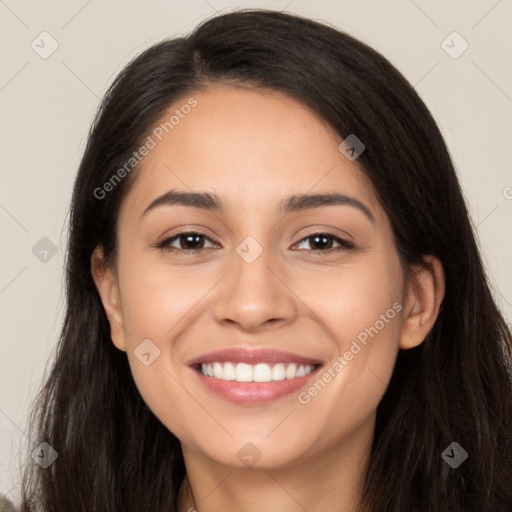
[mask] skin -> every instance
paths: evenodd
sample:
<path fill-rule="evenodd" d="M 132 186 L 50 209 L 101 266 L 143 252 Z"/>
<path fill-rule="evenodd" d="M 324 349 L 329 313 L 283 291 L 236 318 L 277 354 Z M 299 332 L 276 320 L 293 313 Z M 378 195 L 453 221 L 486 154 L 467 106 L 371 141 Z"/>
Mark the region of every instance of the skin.
<path fill-rule="evenodd" d="M 350 161 L 337 149 L 342 139 L 309 109 L 283 94 L 220 86 L 193 94 L 199 104 L 152 150 L 122 204 L 118 220 L 119 253 L 116 269 L 105 266 L 101 247 L 97 247 L 90 260 L 93 276 L 111 325 L 112 342 L 126 353 L 137 387 L 151 410 L 181 441 L 187 472 L 180 499 L 180 512 L 193 507 L 199 511 L 356 511 L 373 434 L 376 410 L 390 379 L 398 350 L 420 345 L 434 324 L 444 293 L 444 274 L 439 259 L 428 255 L 409 280 L 405 280 L 388 217 L 357 161 Z M 308 404 L 299 404 L 297 392 L 264 405 L 235 405 L 210 394 L 186 362 L 210 351 L 231 347 L 279 349 L 319 359 L 327 369 L 350 348 L 352 341 L 397 303 L 403 307 Z M 376 220 L 372 222 L 358 209 L 348 205 L 332 205 L 284 215 L 277 210 L 278 202 L 290 194 L 332 192 L 348 194 L 365 204 Z M 172 189 L 216 193 L 227 205 L 224 213 L 177 205 L 159 206 L 140 218 L 145 209 L 156 197 Z M 177 233 L 198 230 L 210 238 L 199 239 L 204 248 L 192 256 L 183 237 L 171 243 L 182 254 L 154 248 L 156 244 Z M 235 250 L 247 236 L 252 236 L 264 250 L 254 262 L 248 264 Z M 160 349 L 160 356 L 146 367 L 133 353 L 142 340 L 149 339 Z M 314 234 L 327 232 L 353 242 L 355 249 L 344 249 L 335 240 L 315 254 Z M 236 454 L 250 441 L 262 456 L 255 465 L 247 466 Z M 186 102 L 186 98 L 169 107 L 170 113 Z"/>

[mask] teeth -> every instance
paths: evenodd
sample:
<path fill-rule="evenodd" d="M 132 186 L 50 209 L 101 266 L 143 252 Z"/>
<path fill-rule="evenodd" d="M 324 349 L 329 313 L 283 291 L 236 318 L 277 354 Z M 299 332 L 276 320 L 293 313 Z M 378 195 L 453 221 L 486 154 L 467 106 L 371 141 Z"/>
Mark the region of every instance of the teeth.
<path fill-rule="evenodd" d="M 235 380 L 239 382 L 253 382 L 253 371 L 251 365 L 243 363 L 238 363 L 235 369 Z"/>
<path fill-rule="evenodd" d="M 286 377 L 287 379 L 291 379 L 295 377 L 296 375 L 297 368 L 296 364 L 291 364 L 286 367 Z"/>
<path fill-rule="evenodd" d="M 223 369 L 221 364 L 216 362 L 213 365 L 213 376 L 218 379 L 221 379 L 223 374 Z"/>
<path fill-rule="evenodd" d="M 227 381 L 248 382 L 265 382 L 278 381 L 302 377 L 308 374 L 314 369 L 314 365 L 297 365 L 294 363 L 277 363 L 272 366 L 265 363 L 260 363 L 253 365 L 244 363 L 218 362 L 215 362 L 201 365 L 201 371 L 203 375 Z"/>
<path fill-rule="evenodd" d="M 284 364 L 283 363 L 279 363 L 275 365 L 274 365 L 272 369 L 272 380 L 276 380 L 276 381 L 280 380 L 284 380 L 286 377 L 286 369 Z"/>

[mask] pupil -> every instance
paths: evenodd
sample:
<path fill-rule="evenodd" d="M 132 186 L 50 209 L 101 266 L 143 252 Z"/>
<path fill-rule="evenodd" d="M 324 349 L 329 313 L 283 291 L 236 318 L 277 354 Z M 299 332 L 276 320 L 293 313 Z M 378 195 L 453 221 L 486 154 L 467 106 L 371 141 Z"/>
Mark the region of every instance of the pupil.
<path fill-rule="evenodd" d="M 314 243 L 317 247 L 318 245 L 323 246 L 320 248 L 325 248 L 325 245 L 329 246 L 330 238 L 329 238 L 325 236 L 315 236 L 314 238 L 313 236 Z M 320 244 L 316 241 L 321 240 Z"/>
<path fill-rule="evenodd" d="M 185 238 L 187 247 L 188 245 L 192 245 L 194 249 L 195 248 L 199 248 L 194 245 L 198 243 L 198 241 L 197 239 L 201 237 L 201 235 L 193 234 L 189 235 L 186 235 Z M 196 240 L 194 242 L 193 238 L 194 239 Z M 200 242 L 199 245 L 201 245 Z M 192 239 L 192 242 L 189 241 L 191 241 Z"/>

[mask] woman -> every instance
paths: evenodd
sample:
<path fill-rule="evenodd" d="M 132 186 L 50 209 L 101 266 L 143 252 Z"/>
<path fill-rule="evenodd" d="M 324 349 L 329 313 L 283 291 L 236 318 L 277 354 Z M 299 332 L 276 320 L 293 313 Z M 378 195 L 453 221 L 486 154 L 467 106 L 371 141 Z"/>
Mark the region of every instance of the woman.
<path fill-rule="evenodd" d="M 189 37 L 165 41 L 148 49 L 123 70 L 101 104 L 78 172 L 72 200 L 67 267 L 67 311 L 55 363 L 33 411 L 34 446 L 40 447 L 42 462 L 24 477 L 22 510 L 66 511 L 263 510 L 296 511 L 508 511 L 512 509 L 512 418 L 511 335 L 489 289 L 461 190 L 446 145 L 429 111 L 408 82 L 386 59 L 364 44 L 324 24 L 280 12 L 253 10 L 220 15 L 201 24 Z"/>

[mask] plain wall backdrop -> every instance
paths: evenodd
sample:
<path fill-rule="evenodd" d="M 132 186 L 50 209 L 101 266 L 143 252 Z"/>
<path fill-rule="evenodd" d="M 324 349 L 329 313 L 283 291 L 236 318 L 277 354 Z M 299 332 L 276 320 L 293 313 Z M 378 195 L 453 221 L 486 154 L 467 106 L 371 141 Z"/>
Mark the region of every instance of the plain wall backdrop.
<path fill-rule="evenodd" d="M 277 0 L 237 2 L 225 0 L 109 1 L 87 0 L 81 2 L 0 0 L 0 122 L 2 126 L 0 142 L 0 224 L 2 241 L 0 275 L 1 346 L 0 354 L 0 492 L 18 502 L 20 451 L 28 449 L 26 433 L 28 408 L 41 386 L 45 369 L 49 369 L 61 326 L 65 304 L 63 273 L 68 213 L 73 181 L 84 149 L 89 128 L 101 97 L 116 75 L 137 54 L 162 39 L 184 35 L 205 18 L 231 9 L 252 7 L 282 10 L 325 21 L 365 42 L 387 57 L 412 83 L 433 114 L 444 135 L 463 186 L 497 300 L 510 323 L 512 319 L 512 59 L 512 0 L 461 0 L 457 1 L 395 0 L 389 1 Z"/>

